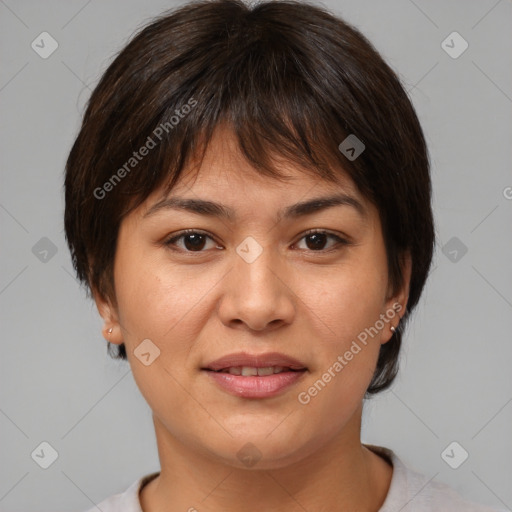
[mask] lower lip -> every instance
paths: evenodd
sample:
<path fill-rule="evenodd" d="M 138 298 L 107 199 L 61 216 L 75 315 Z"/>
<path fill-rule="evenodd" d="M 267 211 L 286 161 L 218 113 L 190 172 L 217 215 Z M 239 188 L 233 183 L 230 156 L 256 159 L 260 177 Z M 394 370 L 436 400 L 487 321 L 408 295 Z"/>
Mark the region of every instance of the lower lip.
<path fill-rule="evenodd" d="M 277 395 L 302 378 L 306 371 L 287 372 L 283 372 L 266 376 L 240 376 L 227 373 L 204 370 L 222 389 L 236 396 L 247 398 L 269 398 Z"/>

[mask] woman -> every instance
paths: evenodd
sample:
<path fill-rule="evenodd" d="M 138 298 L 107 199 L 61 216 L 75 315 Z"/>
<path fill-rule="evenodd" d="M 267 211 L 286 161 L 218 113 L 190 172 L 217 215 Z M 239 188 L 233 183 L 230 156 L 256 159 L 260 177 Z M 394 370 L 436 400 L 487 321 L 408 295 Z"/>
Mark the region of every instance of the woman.
<path fill-rule="evenodd" d="M 420 296 L 429 272 L 435 242 L 427 148 L 417 116 L 396 75 L 358 30 L 320 8 L 303 2 L 264 2 L 251 7 L 238 0 L 193 2 L 156 20 L 139 32 L 110 65 L 93 93 L 66 166 L 66 235 L 78 277 L 89 288 L 104 322 L 103 333 L 112 356 L 128 360 L 139 388 L 152 410 L 162 471 L 138 479 L 128 490 L 97 505 L 103 512 L 120 511 L 340 510 L 361 511 L 492 510 L 466 501 L 452 490 L 406 468 L 391 449 L 361 444 L 360 434 L 363 399 L 389 387 L 394 380 L 404 327 Z"/>

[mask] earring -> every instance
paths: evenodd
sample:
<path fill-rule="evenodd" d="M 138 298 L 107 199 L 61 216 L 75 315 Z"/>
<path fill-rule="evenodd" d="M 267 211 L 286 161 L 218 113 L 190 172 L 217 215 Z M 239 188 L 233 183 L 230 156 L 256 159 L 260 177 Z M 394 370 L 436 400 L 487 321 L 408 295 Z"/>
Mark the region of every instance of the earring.
<path fill-rule="evenodd" d="M 112 326 L 111 328 L 107 329 L 109 330 L 107 331 L 109 335 L 111 335 L 113 330 Z"/>
<path fill-rule="evenodd" d="M 390 329 L 394 335 L 396 332 L 396 328 L 393 326 L 391 326 Z"/>

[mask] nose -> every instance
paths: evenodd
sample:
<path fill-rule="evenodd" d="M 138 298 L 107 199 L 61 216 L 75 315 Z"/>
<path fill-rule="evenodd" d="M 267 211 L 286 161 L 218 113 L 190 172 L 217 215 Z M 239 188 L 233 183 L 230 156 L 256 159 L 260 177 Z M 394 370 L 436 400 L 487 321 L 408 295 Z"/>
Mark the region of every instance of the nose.
<path fill-rule="evenodd" d="M 274 330 L 284 325 L 292 323 L 295 313 L 295 301 L 296 297 L 291 287 L 290 280 L 284 271 L 284 265 L 277 262 L 277 255 L 269 248 L 264 248 L 256 260 L 249 262 L 235 253 L 233 269 L 226 277 L 221 301 L 218 310 L 221 320 L 226 326 L 249 329 L 255 331 Z"/>

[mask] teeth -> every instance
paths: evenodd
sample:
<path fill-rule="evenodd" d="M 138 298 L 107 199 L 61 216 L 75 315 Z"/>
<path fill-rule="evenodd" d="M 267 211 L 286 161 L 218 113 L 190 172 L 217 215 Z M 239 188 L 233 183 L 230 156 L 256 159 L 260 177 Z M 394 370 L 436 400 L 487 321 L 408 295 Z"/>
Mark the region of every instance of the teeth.
<path fill-rule="evenodd" d="M 272 367 L 264 367 L 262 368 L 258 368 L 257 370 L 257 374 L 260 376 L 272 375 L 274 372 L 274 368 Z"/>
<path fill-rule="evenodd" d="M 222 372 L 240 376 L 266 376 L 283 372 L 286 367 L 278 366 L 257 368 L 253 367 L 245 367 L 234 367 L 226 368 L 220 371 Z"/>

